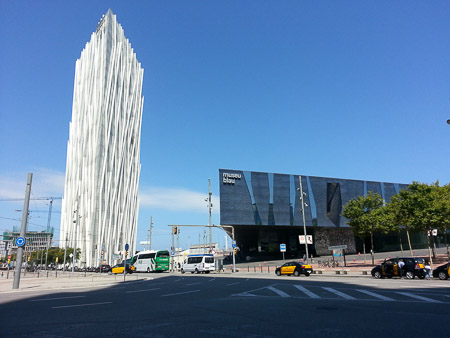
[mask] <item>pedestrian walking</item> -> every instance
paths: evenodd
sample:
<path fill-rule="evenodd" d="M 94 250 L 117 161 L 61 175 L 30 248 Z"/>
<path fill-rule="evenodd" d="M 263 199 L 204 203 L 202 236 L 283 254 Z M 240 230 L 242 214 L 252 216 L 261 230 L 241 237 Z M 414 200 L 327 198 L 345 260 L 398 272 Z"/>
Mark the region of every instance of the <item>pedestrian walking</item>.
<path fill-rule="evenodd" d="M 431 279 L 431 267 L 429 261 L 426 261 L 425 265 L 426 275 L 426 279 L 429 280 Z"/>
<path fill-rule="evenodd" d="M 400 277 L 401 280 L 403 277 L 403 270 L 405 263 L 402 261 L 404 260 L 400 260 L 398 263 L 398 273 Z"/>

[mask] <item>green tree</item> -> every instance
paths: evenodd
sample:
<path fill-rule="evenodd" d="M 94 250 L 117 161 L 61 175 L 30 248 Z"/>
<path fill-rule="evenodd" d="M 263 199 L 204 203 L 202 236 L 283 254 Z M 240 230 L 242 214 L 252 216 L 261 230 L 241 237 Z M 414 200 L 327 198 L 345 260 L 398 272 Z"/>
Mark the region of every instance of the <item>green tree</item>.
<path fill-rule="evenodd" d="M 440 188 L 439 181 L 430 185 L 423 183 L 414 182 L 406 189 L 402 190 L 392 198 L 389 204 L 389 208 L 395 220 L 396 224 L 404 226 L 407 233 L 409 247 L 412 256 L 412 249 L 409 235 L 410 231 L 417 232 L 426 232 L 438 228 L 445 233 L 449 223 L 449 190 L 448 185 Z M 430 244 L 428 241 L 428 246 L 430 250 Z"/>
<path fill-rule="evenodd" d="M 374 263 L 374 249 L 373 236 L 375 232 L 388 232 L 391 228 L 385 211 L 383 207 L 384 203 L 382 197 L 378 194 L 370 191 L 366 196 L 360 196 L 349 201 L 343 208 L 342 215 L 348 219 L 347 224 L 349 224 L 355 235 L 363 239 L 364 254 L 365 252 L 365 238 L 370 235 L 371 247 L 372 266 Z"/>
<path fill-rule="evenodd" d="M 433 207 L 435 211 L 435 224 L 438 229 L 444 234 L 445 242 L 447 250 L 447 255 L 450 257 L 447 234 L 448 229 L 450 229 L 450 184 L 447 184 L 441 187 L 434 185 L 432 194 L 433 198 Z"/>

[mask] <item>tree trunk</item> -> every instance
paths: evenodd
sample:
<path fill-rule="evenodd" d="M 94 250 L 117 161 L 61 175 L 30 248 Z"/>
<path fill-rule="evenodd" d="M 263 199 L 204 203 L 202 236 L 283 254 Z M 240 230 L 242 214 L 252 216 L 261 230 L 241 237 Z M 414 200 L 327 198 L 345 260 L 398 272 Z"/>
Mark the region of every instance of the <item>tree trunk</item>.
<path fill-rule="evenodd" d="M 364 264 L 366 264 L 366 252 L 365 239 L 363 239 L 363 245 L 364 259 Z"/>
<path fill-rule="evenodd" d="M 374 263 L 374 251 L 373 236 L 373 232 L 370 233 L 371 241 L 371 251 L 372 261 L 372 265 L 376 265 Z"/>
<path fill-rule="evenodd" d="M 431 265 L 432 263 L 432 258 L 430 244 L 430 236 L 427 235 L 428 253 L 429 251 L 429 261 Z"/>
<path fill-rule="evenodd" d="M 406 229 L 408 242 L 410 251 L 411 257 L 413 257 L 412 247 L 411 246 L 411 242 L 410 238 L 409 231 L 410 230 Z"/>
<path fill-rule="evenodd" d="M 432 248 L 433 258 L 436 259 L 436 236 L 432 236 L 432 238 L 431 236 L 433 244 Z"/>
<path fill-rule="evenodd" d="M 401 234 L 401 230 L 399 228 L 399 235 L 400 247 L 402 254 L 402 256 L 404 256 L 403 249 Z"/>
<path fill-rule="evenodd" d="M 447 228 L 444 228 L 444 233 L 445 241 L 447 252 L 447 254 L 450 260 L 450 255 L 448 243 L 447 238 Z"/>

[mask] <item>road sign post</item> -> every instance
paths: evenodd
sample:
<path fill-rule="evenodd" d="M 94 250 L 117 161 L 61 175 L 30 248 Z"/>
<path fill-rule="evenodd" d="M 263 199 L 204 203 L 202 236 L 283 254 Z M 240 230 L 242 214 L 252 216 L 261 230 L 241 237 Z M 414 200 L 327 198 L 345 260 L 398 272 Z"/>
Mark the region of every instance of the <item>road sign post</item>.
<path fill-rule="evenodd" d="M 125 244 L 125 249 L 123 262 L 124 264 L 124 282 L 125 280 L 126 272 L 127 264 L 126 259 L 127 261 L 127 257 L 129 246 L 129 244 Z"/>
<path fill-rule="evenodd" d="M 286 244 L 280 244 L 280 250 L 283 254 L 283 261 L 285 260 Z"/>
<path fill-rule="evenodd" d="M 19 288 L 22 263 L 25 241 L 26 230 L 28 218 L 28 211 L 31 189 L 32 179 L 33 173 L 28 173 L 27 183 L 25 197 L 23 212 L 22 217 L 22 222 L 21 226 L 20 237 L 16 241 L 17 246 L 18 244 L 15 272 L 14 276 L 13 289 L 17 289 Z M 21 244 L 19 247 L 19 243 Z"/>

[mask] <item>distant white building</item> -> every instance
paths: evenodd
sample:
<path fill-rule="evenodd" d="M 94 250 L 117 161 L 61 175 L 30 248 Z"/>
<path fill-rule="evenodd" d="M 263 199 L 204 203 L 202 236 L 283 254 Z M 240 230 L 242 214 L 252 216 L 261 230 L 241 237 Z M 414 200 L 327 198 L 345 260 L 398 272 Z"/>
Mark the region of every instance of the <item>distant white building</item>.
<path fill-rule="evenodd" d="M 62 206 L 60 247 L 76 247 L 81 249 L 81 259 L 78 265 L 97 266 L 101 261 L 112 262 L 113 254 L 124 250 L 125 243 L 129 244 L 129 253 L 135 253 L 139 202 L 138 197 L 138 188 L 140 172 L 140 143 L 143 102 L 142 90 L 143 78 L 143 69 L 113 12 L 109 10 L 102 18 L 76 63 L 72 115 L 68 145 L 64 196 Z"/>

